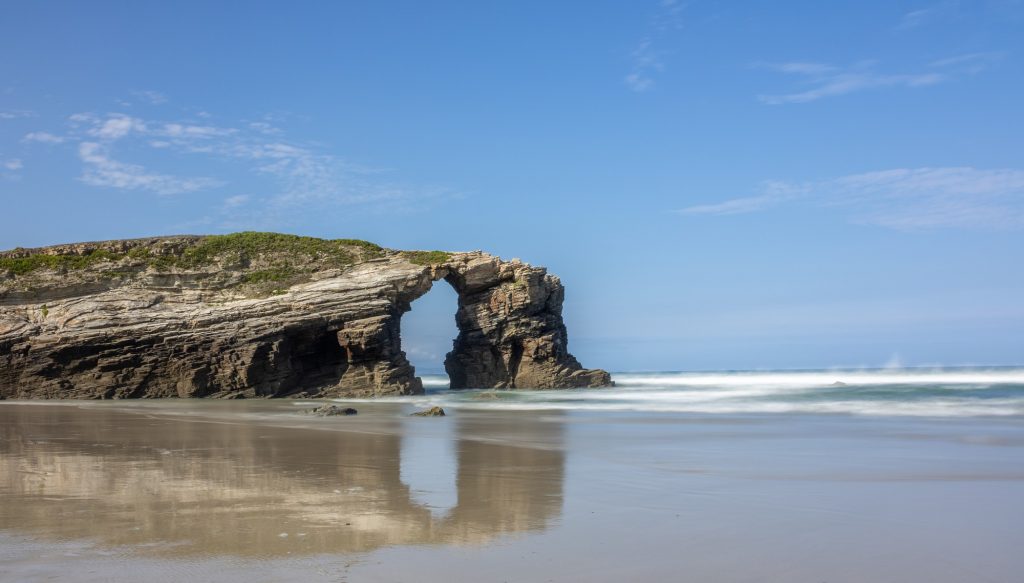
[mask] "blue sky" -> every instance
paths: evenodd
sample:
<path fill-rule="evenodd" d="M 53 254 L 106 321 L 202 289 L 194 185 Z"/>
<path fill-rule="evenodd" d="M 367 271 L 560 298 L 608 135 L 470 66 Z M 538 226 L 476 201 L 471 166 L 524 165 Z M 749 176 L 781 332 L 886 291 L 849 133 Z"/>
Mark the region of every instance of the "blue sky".
<path fill-rule="evenodd" d="M 718 369 L 951 364 L 1024 364 L 1024 72 L 1024 3 L 1019 1 L 653 2 L 343 2 L 241 3 L 26 2 L 6 6 L 0 28 L 0 153 L 0 248 L 161 234 L 271 230 L 327 237 L 359 237 L 397 248 L 481 249 L 547 266 L 565 281 L 570 347 L 585 364 L 619 370 Z M 423 370 L 435 369 L 451 338 L 455 296 L 437 286 L 406 318 L 406 347 Z"/>

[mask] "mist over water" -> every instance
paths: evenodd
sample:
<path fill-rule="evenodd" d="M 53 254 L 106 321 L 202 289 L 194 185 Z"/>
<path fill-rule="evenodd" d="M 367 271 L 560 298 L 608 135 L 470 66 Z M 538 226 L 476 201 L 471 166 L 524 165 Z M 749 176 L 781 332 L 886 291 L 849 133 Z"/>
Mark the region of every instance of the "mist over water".
<path fill-rule="evenodd" d="M 730 372 L 678 372 L 612 373 L 616 386 L 611 388 L 525 392 L 488 390 L 448 391 L 448 378 L 442 375 L 426 375 L 422 377 L 428 395 L 399 399 L 417 403 L 476 409 L 509 409 L 702 413 L 812 413 L 887 416 L 926 416 L 943 417 L 1024 415 L 1024 368 L 996 368 L 833 370 Z"/>

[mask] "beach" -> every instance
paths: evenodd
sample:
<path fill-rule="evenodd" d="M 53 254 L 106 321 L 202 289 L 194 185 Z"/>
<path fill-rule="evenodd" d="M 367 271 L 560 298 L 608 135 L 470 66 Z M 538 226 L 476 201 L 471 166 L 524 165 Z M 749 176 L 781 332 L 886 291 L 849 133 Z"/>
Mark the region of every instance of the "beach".
<path fill-rule="evenodd" d="M 255 581 L 602 581 L 645 580 L 834 582 L 875 581 L 1015 581 L 1024 570 L 1021 489 L 1024 484 L 1024 418 L 1012 409 L 1005 415 L 871 414 L 737 411 L 713 413 L 624 406 L 600 409 L 556 406 L 567 393 L 586 403 L 618 401 L 589 398 L 600 390 L 518 395 L 484 390 L 456 394 L 438 388 L 419 398 L 349 402 L 359 415 L 323 418 L 304 413 L 318 403 L 289 400 L 220 401 L 186 400 L 3 402 L 0 413 L 0 581 L 198 580 Z M 1003 403 L 1017 398 L 1015 385 L 996 382 L 973 390 L 1003 391 L 988 397 Z M 446 406 L 446 418 L 416 418 L 408 415 L 431 401 Z M 646 394 L 641 382 L 611 390 Z"/>

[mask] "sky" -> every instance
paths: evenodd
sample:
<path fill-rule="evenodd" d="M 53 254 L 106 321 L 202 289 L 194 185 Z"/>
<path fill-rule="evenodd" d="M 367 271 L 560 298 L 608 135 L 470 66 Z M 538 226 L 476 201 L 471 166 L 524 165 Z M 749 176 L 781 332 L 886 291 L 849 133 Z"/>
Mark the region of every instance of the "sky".
<path fill-rule="evenodd" d="M 569 348 L 585 365 L 619 371 L 1024 364 L 1024 4 L 1021 0 L 824 2 L 675 0 L 562 2 L 97 2 L 10 2 L 0 24 L 0 248 L 168 234 L 266 230 L 322 237 L 360 238 L 401 249 L 481 250 L 547 267 L 565 283 Z M 454 334 L 455 294 L 441 283 L 403 318 L 404 346 L 420 371 L 437 371 Z"/>

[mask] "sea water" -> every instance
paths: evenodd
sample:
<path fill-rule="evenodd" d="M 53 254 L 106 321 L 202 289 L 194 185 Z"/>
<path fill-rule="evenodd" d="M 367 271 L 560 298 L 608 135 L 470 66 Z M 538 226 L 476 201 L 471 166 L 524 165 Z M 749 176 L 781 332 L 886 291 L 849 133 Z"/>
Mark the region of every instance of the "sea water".
<path fill-rule="evenodd" d="M 1024 367 L 994 368 L 890 369 L 851 369 L 708 372 L 629 372 L 611 374 L 616 386 L 610 388 L 536 391 L 448 390 L 449 379 L 442 375 L 423 375 L 425 396 L 396 398 L 414 404 L 470 409 L 629 411 L 675 413 L 805 413 L 892 416 L 1001 416 L 1024 415 Z"/>

